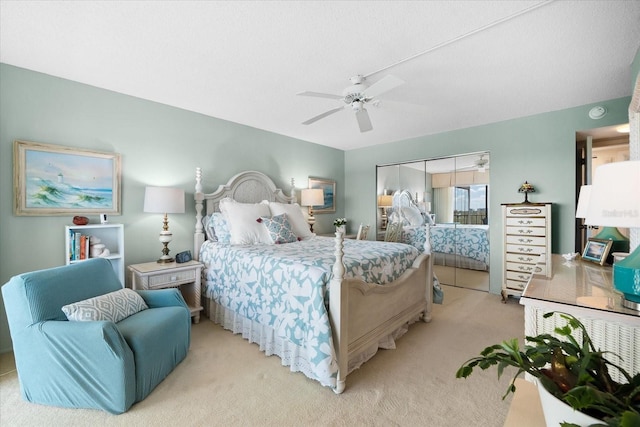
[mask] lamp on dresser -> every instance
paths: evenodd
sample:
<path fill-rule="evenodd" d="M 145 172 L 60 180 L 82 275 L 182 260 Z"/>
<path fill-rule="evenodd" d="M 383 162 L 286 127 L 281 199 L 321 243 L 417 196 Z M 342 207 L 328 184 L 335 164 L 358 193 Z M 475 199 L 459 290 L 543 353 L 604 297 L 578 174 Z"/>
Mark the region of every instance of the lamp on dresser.
<path fill-rule="evenodd" d="M 176 188 L 164 187 L 155 187 L 147 186 L 145 190 L 144 206 L 143 211 L 146 213 L 159 213 L 164 214 L 163 226 L 159 236 L 159 241 L 163 244 L 162 255 L 157 261 L 159 263 L 167 263 L 174 262 L 174 258 L 169 256 L 169 252 L 168 244 L 172 239 L 172 235 L 168 225 L 168 213 L 185 213 L 185 199 L 184 190 Z"/>
<path fill-rule="evenodd" d="M 613 262 L 613 257 L 612 253 L 617 252 L 629 252 L 629 239 L 620 232 L 617 227 L 612 227 L 604 226 L 596 235 L 592 237 L 596 239 L 609 240 L 613 241 L 611 249 L 606 261 L 611 265 Z M 602 224 L 598 224 L 587 222 L 587 214 L 591 196 L 591 191 L 592 185 L 583 185 L 580 190 L 576 212 L 576 218 L 581 218 L 585 220 L 584 228 L 597 228 Z"/>
<path fill-rule="evenodd" d="M 324 191 L 321 189 L 301 189 L 301 206 L 308 206 L 308 222 L 310 226 L 310 229 L 313 233 L 313 227 L 315 223 L 315 218 L 313 215 L 313 206 L 324 206 Z"/>
<path fill-rule="evenodd" d="M 586 220 L 586 224 L 597 224 L 612 227 L 640 228 L 640 165 L 640 161 L 624 161 L 600 166 L 596 169 L 590 197 Z M 613 278 L 614 288 L 624 294 L 623 306 L 640 311 L 640 245 L 635 241 L 636 247 L 627 257 L 613 265 Z"/>

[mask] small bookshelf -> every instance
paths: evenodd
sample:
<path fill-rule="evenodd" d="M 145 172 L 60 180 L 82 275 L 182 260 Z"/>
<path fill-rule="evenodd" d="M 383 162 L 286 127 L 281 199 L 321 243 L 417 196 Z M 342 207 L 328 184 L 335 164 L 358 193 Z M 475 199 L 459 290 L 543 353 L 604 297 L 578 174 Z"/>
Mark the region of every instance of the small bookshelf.
<path fill-rule="evenodd" d="M 103 244 L 105 249 L 109 250 L 109 255 L 102 256 L 110 261 L 123 287 L 125 283 L 124 269 L 124 228 L 122 224 L 90 224 L 88 225 L 78 226 L 74 225 L 65 227 L 65 256 L 67 265 L 83 261 L 92 258 L 92 250 L 90 244 L 91 235 L 100 240 L 100 244 Z"/>

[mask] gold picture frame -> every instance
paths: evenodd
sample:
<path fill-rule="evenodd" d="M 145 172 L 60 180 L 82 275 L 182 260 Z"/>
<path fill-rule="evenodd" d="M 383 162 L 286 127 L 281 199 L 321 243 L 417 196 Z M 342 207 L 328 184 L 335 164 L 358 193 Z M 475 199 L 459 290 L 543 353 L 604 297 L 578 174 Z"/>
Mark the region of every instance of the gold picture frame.
<path fill-rule="evenodd" d="M 121 154 L 95 151 L 48 144 L 16 140 L 14 144 L 14 213 L 19 216 L 45 216 L 91 214 L 121 214 Z"/>
<path fill-rule="evenodd" d="M 324 203 L 322 206 L 313 206 L 313 214 L 331 213 L 335 213 L 336 209 L 335 205 L 336 181 L 327 179 L 308 177 L 308 188 L 315 189 L 323 189 Z"/>
<path fill-rule="evenodd" d="M 598 264 L 603 265 L 606 260 L 613 243 L 613 240 L 604 239 L 588 238 L 584 249 L 582 255 L 582 259 L 590 261 Z"/>

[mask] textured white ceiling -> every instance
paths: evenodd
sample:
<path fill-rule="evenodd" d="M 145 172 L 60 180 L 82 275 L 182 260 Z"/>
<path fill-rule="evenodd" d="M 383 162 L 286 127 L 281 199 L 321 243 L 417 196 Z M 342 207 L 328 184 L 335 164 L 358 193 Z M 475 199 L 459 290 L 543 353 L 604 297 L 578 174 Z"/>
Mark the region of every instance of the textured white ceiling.
<path fill-rule="evenodd" d="M 312 142 L 346 150 L 499 121 L 626 96 L 631 94 L 630 65 L 640 44 L 640 1 L 552 1 L 535 8 L 541 1 L 78 1 L 0 1 L 0 61 L 6 63 Z M 360 134 L 353 111 L 346 109 L 308 126 L 301 122 L 340 105 L 338 100 L 297 96 L 302 90 L 341 94 L 354 74 L 369 75 L 370 84 L 391 73 L 407 83 L 381 96 L 380 107 L 368 107 L 374 130 Z M 429 52 L 378 73 L 374 72 L 417 54 Z M 530 8 L 528 12 L 508 18 Z"/>

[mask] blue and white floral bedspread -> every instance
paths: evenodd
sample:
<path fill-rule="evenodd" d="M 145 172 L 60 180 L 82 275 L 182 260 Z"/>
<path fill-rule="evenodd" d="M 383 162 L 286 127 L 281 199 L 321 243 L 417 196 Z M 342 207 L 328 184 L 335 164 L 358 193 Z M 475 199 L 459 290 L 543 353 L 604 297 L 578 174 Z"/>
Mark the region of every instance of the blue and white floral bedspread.
<path fill-rule="evenodd" d="M 473 225 L 457 224 L 455 225 L 438 225 L 430 227 L 430 240 L 433 252 L 449 254 L 454 254 L 472 259 L 489 266 L 489 240 L 488 235 L 489 229 L 487 225 Z M 419 249 L 423 250 L 426 232 L 425 227 L 422 226 L 418 227 L 403 227 L 403 241 Z"/>
<path fill-rule="evenodd" d="M 206 241 L 200 252 L 200 261 L 205 264 L 206 284 L 205 295 L 225 307 L 247 318 L 273 328 L 278 335 L 307 350 L 316 380 L 326 383 L 328 377 L 336 378 L 337 368 L 327 307 L 328 293 L 327 285 L 332 275 L 331 271 L 334 261 L 334 238 L 319 236 L 309 240 L 279 245 L 229 245 Z M 370 283 L 386 284 L 393 281 L 412 265 L 420 252 L 413 247 L 405 244 L 351 240 L 345 240 L 343 260 L 346 268 L 345 277 L 357 278 Z"/>

